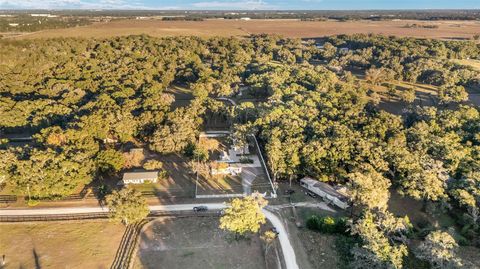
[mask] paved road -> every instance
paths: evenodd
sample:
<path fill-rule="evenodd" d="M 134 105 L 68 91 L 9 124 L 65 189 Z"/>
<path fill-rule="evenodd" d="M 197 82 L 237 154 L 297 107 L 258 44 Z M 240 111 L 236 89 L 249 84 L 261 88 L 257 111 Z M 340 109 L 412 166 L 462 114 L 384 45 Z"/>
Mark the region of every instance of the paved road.
<path fill-rule="evenodd" d="M 22 209 L 4 209 L 0 210 L 0 215 L 5 216 L 32 215 L 46 215 L 69 214 L 96 213 L 108 212 L 108 207 L 63 207 L 61 208 L 44 208 Z M 151 211 L 190 211 L 196 206 L 203 205 L 201 204 L 176 204 L 172 205 L 159 205 L 149 206 Z M 220 203 L 208 203 L 207 205 L 209 209 L 216 210 L 224 209 L 226 204 Z"/>
<path fill-rule="evenodd" d="M 226 97 L 219 97 L 215 99 L 221 101 L 226 101 L 231 103 L 234 107 L 237 105 L 235 101 L 233 99 Z"/>
<path fill-rule="evenodd" d="M 276 205 L 268 205 L 269 209 L 275 209 L 275 210 L 292 207 L 292 206 L 299 207 L 314 208 L 318 208 L 323 210 L 332 212 L 333 213 L 337 212 L 336 210 L 332 208 L 324 202 L 322 201 L 318 201 L 320 202 L 301 202 L 288 204 Z"/>
<path fill-rule="evenodd" d="M 279 239 L 283 254 L 286 266 L 287 269 L 299 269 L 296 259 L 295 253 L 292 246 L 288 236 L 287 229 L 286 231 L 285 226 L 279 217 L 271 212 L 264 209 L 263 208 L 263 212 L 267 218 L 277 230 Z"/>
<path fill-rule="evenodd" d="M 68 208 L 45 208 L 23 209 L 0 209 L 0 215 L 5 216 L 37 215 L 75 214 L 108 212 L 108 208 L 104 207 L 72 207 Z M 263 212 L 267 218 L 277 230 L 279 233 L 279 239 L 285 261 L 286 267 L 288 269 L 297 269 L 299 268 L 296 261 L 295 254 L 284 225 L 280 219 L 274 214 L 264 209 Z M 186 204 L 164 205 L 158 205 L 150 206 L 150 211 L 191 211 L 193 207 L 202 205 L 206 206 L 211 210 L 220 210 L 226 208 L 225 203 L 206 203 L 202 204 Z"/>

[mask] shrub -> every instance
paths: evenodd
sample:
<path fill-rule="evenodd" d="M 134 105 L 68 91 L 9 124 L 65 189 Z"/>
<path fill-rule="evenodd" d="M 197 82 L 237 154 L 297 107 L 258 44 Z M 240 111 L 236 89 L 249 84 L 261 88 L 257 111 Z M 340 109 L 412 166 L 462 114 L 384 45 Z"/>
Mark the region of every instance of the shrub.
<path fill-rule="evenodd" d="M 39 200 L 34 199 L 30 199 L 27 201 L 27 205 L 30 207 L 33 207 L 38 205 L 39 204 Z"/>
<path fill-rule="evenodd" d="M 249 158 L 243 157 L 241 158 L 240 159 L 240 163 L 245 164 L 253 164 L 254 162 L 254 160 Z"/>
<path fill-rule="evenodd" d="M 169 176 L 167 171 L 163 170 L 159 172 L 158 177 L 160 179 L 167 179 Z"/>
<path fill-rule="evenodd" d="M 306 223 L 307 228 L 313 230 L 328 234 L 346 234 L 347 230 L 346 218 L 335 218 L 331 216 L 320 217 L 315 215 L 311 215 L 313 216 L 309 217 Z"/>
<path fill-rule="evenodd" d="M 329 234 L 337 232 L 336 231 L 336 220 L 330 216 L 328 216 L 321 219 L 320 228 L 319 230 L 324 233 L 329 233 Z"/>
<path fill-rule="evenodd" d="M 144 163 L 143 168 L 146 170 L 157 170 L 162 168 L 163 166 L 162 162 L 161 162 L 157 160 L 148 160 L 148 161 Z"/>
<path fill-rule="evenodd" d="M 313 230 L 317 230 L 320 225 L 320 218 L 318 216 L 314 215 L 312 215 L 312 216 L 308 218 L 306 224 L 307 228 Z"/>
<path fill-rule="evenodd" d="M 141 164 L 145 158 L 143 151 L 134 151 L 130 152 L 126 152 L 124 153 L 125 165 L 123 165 L 127 168 L 135 167 L 139 167 L 142 165 Z"/>
<path fill-rule="evenodd" d="M 207 150 L 204 148 L 198 146 L 197 144 L 193 143 L 189 143 L 184 149 L 184 155 L 196 161 L 204 161 L 208 160 L 209 155 Z"/>

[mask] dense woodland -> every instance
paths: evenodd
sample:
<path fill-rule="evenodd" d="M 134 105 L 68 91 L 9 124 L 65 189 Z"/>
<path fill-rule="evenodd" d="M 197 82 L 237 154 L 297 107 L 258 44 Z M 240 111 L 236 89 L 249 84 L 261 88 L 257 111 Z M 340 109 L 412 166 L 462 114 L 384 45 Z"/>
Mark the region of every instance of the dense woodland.
<path fill-rule="evenodd" d="M 33 199 L 62 197 L 77 192 L 101 175 L 119 170 L 122 146 L 131 143 L 141 143 L 160 153 L 181 153 L 195 141 L 209 112 L 231 117 L 238 137 L 253 133 L 257 135 L 267 156 L 269 168 L 275 180 L 296 180 L 305 174 L 331 184 L 343 184 L 348 187 L 354 204 L 364 212 L 352 220 L 351 231 L 357 242 L 350 254 L 355 268 L 401 268 L 406 264 L 412 228 L 408 218 L 398 217 L 387 211 L 390 191 L 396 191 L 447 211 L 457 222 L 456 240 L 462 244 L 480 246 L 480 109 L 466 104 L 465 86 L 478 85 L 478 71 L 452 63 L 450 59 L 480 58 L 480 47 L 473 42 L 439 41 L 362 35 L 329 37 L 320 49 L 314 43 L 271 36 L 252 36 L 246 39 L 228 38 L 154 38 L 146 36 L 132 36 L 100 40 L 62 39 L 0 42 L 0 132 L 4 135 L 33 133 L 34 141 L 21 147 L 12 145 L 6 138 L 2 140 L 0 155 L 0 175 L 7 187 Z M 403 115 L 394 115 L 379 109 L 368 88 L 361 86 L 352 72 L 361 70 L 372 84 L 383 84 L 394 79 L 431 84 L 440 87 L 442 103 L 435 107 L 406 106 Z M 416 258 L 455 267 L 468 266 L 453 255 L 453 246 L 440 254 L 434 248 L 443 244 L 456 245 L 438 231 L 427 236 Z M 182 85 L 191 89 L 194 97 L 187 106 L 176 107 L 174 95 L 168 90 L 171 85 Z M 236 96 L 241 90 L 259 103 L 243 102 L 233 111 L 214 98 L 221 96 Z"/>

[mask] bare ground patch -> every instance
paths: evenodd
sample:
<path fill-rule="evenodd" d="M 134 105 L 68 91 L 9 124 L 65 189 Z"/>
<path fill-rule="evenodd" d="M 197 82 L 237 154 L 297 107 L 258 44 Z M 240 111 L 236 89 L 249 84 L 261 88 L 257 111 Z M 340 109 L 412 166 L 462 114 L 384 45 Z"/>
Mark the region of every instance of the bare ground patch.
<path fill-rule="evenodd" d="M 236 240 L 228 233 L 218 228 L 219 222 L 218 218 L 208 217 L 191 217 L 178 219 L 166 218 L 157 219 L 146 226 L 140 236 L 139 244 L 135 259 L 134 268 L 160 268 L 181 269 L 185 268 L 196 269 L 212 268 L 260 269 L 266 268 L 263 245 L 259 236 L 253 235 L 248 239 Z M 273 265 L 276 260 L 272 247 L 268 256 L 269 263 Z"/>

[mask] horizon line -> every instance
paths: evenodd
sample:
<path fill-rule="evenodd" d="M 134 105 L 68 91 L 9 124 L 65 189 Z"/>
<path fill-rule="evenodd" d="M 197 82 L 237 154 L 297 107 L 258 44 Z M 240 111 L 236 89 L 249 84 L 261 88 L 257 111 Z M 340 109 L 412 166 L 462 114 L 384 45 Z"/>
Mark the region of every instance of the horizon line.
<path fill-rule="evenodd" d="M 197 11 L 215 12 L 228 11 L 253 12 L 272 12 L 279 11 L 302 12 L 334 11 L 363 11 L 361 12 L 370 11 L 414 11 L 469 11 L 473 12 L 476 11 L 480 11 L 480 7 L 476 8 L 462 8 L 458 9 L 454 8 L 429 8 L 417 9 L 419 8 L 405 9 L 310 9 L 306 10 L 300 9 L 169 9 L 151 8 L 153 9 L 133 8 L 129 9 L 121 8 L 118 9 L 114 8 L 99 9 L 91 8 L 63 8 L 59 9 L 53 8 L 11 8 L 13 9 L 5 8 L 0 8 L 0 12 L 9 11 Z"/>

